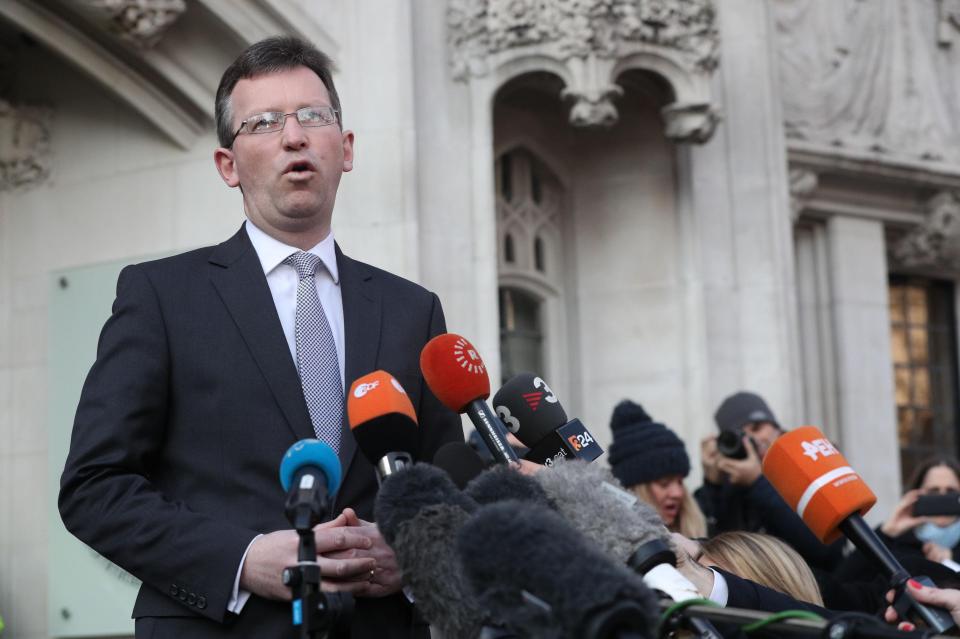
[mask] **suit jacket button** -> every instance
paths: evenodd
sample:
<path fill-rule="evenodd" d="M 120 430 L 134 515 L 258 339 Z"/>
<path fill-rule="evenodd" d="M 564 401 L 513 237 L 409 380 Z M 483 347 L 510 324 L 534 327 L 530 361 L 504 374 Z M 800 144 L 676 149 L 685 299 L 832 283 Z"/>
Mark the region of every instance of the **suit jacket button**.
<path fill-rule="evenodd" d="M 182 601 L 186 601 L 187 597 L 187 591 L 182 587 L 180 587 L 177 594 L 178 598 Z"/>
<path fill-rule="evenodd" d="M 196 603 L 197 599 L 196 594 L 191 592 L 187 595 L 187 599 L 186 600 L 189 605 L 193 605 Z"/>
<path fill-rule="evenodd" d="M 178 587 L 175 583 L 170 586 L 169 592 L 172 597 L 176 597 L 178 594 Z"/>
<path fill-rule="evenodd" d="M 207 604 L 206 598 L 203 596 L 198 596 L 196 606 L 201 610 L 206 608 Z"/>

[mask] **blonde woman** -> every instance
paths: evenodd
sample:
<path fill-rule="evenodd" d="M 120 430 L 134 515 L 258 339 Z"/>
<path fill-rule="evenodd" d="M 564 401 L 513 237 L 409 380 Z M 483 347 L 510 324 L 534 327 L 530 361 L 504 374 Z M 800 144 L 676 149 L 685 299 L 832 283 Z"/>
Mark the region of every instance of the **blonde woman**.
<path fill-rule="evenodd" d="M 690 463 L 683 443 L 678 436 L 663 424 L 654 421 L 640 405 L 625 399 L 615 407 L 610 423 L 613 439 L 609 453 L 609 462 L 613 473 L 622 484 L 646 502 L 655 507 L 667 528 L 690 538 L 704 537 L 706 533 L 706 521 L 700 509 L 684 485 L 684 479 L 689 473 Z"/>
<path fill-rule="evenodd" d="M 784 542 L 774 537 L 758 533 L 740 532 L 725 532 L 700 543 L 702 554 L 697 558 L 700 563 L 707 566 L 716 566 L 731 573 L 791 596 L 795 599 L 820 606 L 824 605 L 819 588 L 810 568 L 797 552 Z"/>

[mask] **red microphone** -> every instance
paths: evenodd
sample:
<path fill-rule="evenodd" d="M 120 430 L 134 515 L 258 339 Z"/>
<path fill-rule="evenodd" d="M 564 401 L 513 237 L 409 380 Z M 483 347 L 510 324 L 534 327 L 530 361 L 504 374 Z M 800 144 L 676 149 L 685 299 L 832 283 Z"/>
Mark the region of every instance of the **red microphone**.
<path fill-rule="evenodd" d="M 913 599 L 904 586 L 910 575 L 862 517 L 876 502 L 876 496 L 822 432 L 814 426 L 803 426 L 780 436 L 769 449 L 763 460 L 763 472 L 770 483 L 817 537 L 824 543 L 831 543 L 843 534 L 865 555 L 881 566 L 897 594 L 894 606 L 902 617 L 906 613 L 915 619 L 919 618 L 929 627 L 941 633 L 956 625 L 947 611 L 921 604 Z M 920 582 L 933 585 L 927 577 L 914 577 Z"/>
<path fill-rule="evenodd" d="M 433 337 L 423 348 L 420 359 L 421 370 L 427 384 L 436 397 L 446 406 L 455 412 L 467 415 L 494 457 L 499 463 L 519 462 L 519 458 L 508 443 L 506 428 L 484 400 L 489 396 L 490 388 L 488 374 L 481 358 L 471 343 L 460 335 L 449 333 Z"/>
<path fill-rule="evenodd" d="M 360 450 L 376 469 L 379 481 L 413 464 L 414 454 L 419 449 L 418 440 L 417 418 L 411 401 L 400 383 L 389 373 L 379 370 L 358 378 L 352 385 L 347 397 L 347 412 L 348 422 Z"/>

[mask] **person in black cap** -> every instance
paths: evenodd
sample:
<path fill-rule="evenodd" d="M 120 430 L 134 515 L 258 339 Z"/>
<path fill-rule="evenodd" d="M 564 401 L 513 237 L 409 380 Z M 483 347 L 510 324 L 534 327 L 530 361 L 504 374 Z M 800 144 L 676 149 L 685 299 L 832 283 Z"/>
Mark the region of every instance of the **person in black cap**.
<path fill-rule="evenodd" d="M 625 487 L 656 508 L 665 525 L 671 530 L 692 538 L 704 537 L 707 524 L 702 513 L 682 482 L 690 470 L 690 463 L 682 440 L 662 423 L 655 422 L 641 406 L 629 400 L 624 400 L 615 407 L 610 422 L 613 439 L 609 453 L 609 461 L 613 474 Z"/>
<path fill-rule="evenodd" d="M 831 570 L 842 557 L 842 544 L 824 545 L 813 535 L 799 517 L 786 503 L 762 474 L 761 461 L 773 443 L 784 431 L 764 399 L 755 393 L 740 391 L 726 398 L 717 409 L 714 418 L 721 435 L 727 431 L 738 436 L 745 454 L 742 459 L 720 454 L 717 436 L 706 437 L 701 443 L 701 456 L 704 484 L 693 494 L 706 518 L 710 535 L 731 531 L 761 532 L 776 536 L 788 543 L 812 566 Z"/>

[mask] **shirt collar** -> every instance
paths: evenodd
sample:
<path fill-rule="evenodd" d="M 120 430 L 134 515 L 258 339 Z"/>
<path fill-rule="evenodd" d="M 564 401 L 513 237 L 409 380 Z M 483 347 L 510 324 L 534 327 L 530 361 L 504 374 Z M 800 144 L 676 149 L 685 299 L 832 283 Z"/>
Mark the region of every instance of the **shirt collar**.
<path fill-rule="evenodd" d="M 285 244 L 267 234 L 248 219 L 245 223 L 246 231 L 262 265 L 265 275 L 269 274 L 288 257 L 301 250 Z M 316 255 L 320 258 L 335 284 L 339 284 L 339 276 L 336 258 L 334 233 L 331 229 L 326 238 L 307 251 Z"/>

